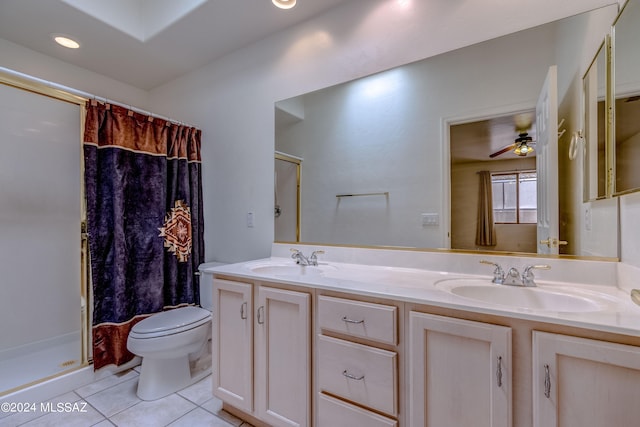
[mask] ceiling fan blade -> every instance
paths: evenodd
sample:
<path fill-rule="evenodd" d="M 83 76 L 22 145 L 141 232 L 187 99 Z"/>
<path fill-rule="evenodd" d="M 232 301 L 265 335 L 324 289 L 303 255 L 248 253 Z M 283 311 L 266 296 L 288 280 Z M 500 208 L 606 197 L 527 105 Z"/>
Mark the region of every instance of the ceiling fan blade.
<path fill-rule="evenodd" d="M 490 158 L 494 158 L 509 151 L 513 150 L 516 146 L 518 144 L 514 143 L 509 145 L 508 145 L 497 151 L 489 155 Z"/>

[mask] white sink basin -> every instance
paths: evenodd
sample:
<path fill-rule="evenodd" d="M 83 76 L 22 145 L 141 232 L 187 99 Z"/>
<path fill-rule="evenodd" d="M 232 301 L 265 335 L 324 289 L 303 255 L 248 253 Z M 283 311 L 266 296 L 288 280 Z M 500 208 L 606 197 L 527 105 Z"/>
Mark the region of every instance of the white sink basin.
<path fill-rule="evenodd" d="M 606 309 L 610 301 L 605 295 L 571 288 L 555 286 L 521 287 L 494 284 L 488 279 L 445 279 L 436 283 L 436 287 L 466 299 L 515 308 L 546 311 L 563 312 L 594 312 Z"/>
<path fill-rule="evenodd" d="M 310 266 L 305 266 L 296 264 L 286 265 L 278 265 L 268 264 L 266 265 L 259 265 L 251 267 L 251 271 L 257 274 L 280 277 L 318 276 L 322 275 L 324 271 L 336 269 L 328 265 Z"/>

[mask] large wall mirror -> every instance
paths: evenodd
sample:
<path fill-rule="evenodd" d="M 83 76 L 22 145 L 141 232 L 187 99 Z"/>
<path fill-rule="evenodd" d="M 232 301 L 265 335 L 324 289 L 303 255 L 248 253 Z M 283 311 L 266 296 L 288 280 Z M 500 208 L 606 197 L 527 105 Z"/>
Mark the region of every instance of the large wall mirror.
<path fill-rule="evenodd" d="M 615 191 L 617 195 L 640 190 L 640 170 L 637 165 L 640 161 L 640 15 L 640 0 L 628 0 L 615 23 L 613 32 L 614 72 L 614 92 L 615 102 L 614 106 L 615 164 Z"/>
<path fill-rule="evenodd" d="M 559 195 L 557 244 L 567 240 L 558 253 L 582 256 L 617 257 L 617 205 L 604 207 L 605 214 L 592 216 L 586 227 L 583 197 L 583 156 L 569 160 L 569 142 L 574 131 L 582 128 L 582 77 L 618 12 L 617 4 L 401 66 L 387 71 L 275 103 L 275 150 L 301 160 L 300 242 L 370 246 L 487 250 L 539 253 L 535 227 L 530 220 L 536 201 L 536 182 L 552 185 Z M 547 127 L 557 132 L 558 178 L 544 169 L 535 173 L 540 150 L 536 106 L 551 68 L 555 70 L 558 117 Z M 495 192 L 504 190 L 501 219 L 495 246 L 477 245 L 477 234 L 480 173 L 484 169 L 496 177 L 491 185 Z M 513 153 L 523 140 L 534 150 L 525 156 Z M 588 209 L 600 210 L 596 200 L 589 203 Z M 276 233 L 275 241 L 289 241 Z M 460 213 L 471 214 L 460 221 Z"/>

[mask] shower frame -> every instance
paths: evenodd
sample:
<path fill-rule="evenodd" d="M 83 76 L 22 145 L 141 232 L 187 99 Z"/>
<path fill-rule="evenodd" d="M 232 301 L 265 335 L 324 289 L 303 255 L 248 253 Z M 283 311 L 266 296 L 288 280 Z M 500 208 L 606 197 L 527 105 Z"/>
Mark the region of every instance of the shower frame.
<path fill-rule="evenodd" d="M 80 318 L 80 340 L 81 346 L 79 363 L 69 369 L 65 369 L 52 375 L 46 376 L 6 390 L 0 390 L 0 397 L 7 395 L 26 388 L 61 376 L 86 367 L 92 363 L 91 344 L 90 336 L 92 303 L 91 288 L 90 262 L 86 221 L 86 202 L 84 186 L 84 157 L 82 153 L 82 145 L 86 111 L 84 107 L 88 99 L 61 89 L 49 86 L 44 82 L 37 79 L 30 79 L 7 73 L 0 69 L 0 84 L 23 90 L 60 101 L 78 105 L 80 113 L 80 129 L 78 129 L 78 153 L 80 165 L 80 204 L 81 210 L 80 214 L 81 222 L 78 226 L 79 230 L 78 235 L 80 242 L 80 271 L 78 272 L 80 280 L 80 299 L 81 303 L 79 312 Z"/>

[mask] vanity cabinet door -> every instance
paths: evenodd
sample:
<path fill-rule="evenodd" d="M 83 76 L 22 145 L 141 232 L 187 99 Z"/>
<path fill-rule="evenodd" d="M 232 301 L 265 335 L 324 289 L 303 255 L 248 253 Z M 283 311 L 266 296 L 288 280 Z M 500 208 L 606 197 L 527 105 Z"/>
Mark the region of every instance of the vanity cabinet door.
<path fill-rule="evenodd" d="M 409 382 L 409 425 L 413 427 L 467 426 L 482 427 L 510 427 L 512 423 L 511 372 L 511 328 L 411 311 L 409 315 L 409 352 L 408 356 Z"/>
<path fill-rule="evenodd" d="M 633 346 L 534 331 L 533 336 L 533 391 L 534 427 L 599 427 L 603 426 L 634 427 L 640 425 L 640 348 Z"/>
<path fill-rule="evenodd" d="M 306 293 L 260 286 L 257 293 L 255 330 L 256 346 L 255 358 L 256 362 L 256 410 L 258 418 L 273 426 L 310 426 L 311 388 L 311 341 L 310 294 Z"/>
<path fill-rule="evenodd" d="M 214 283 L 214 297 L 212 339 L 213 356 L 212 367 L 213 391 L 215 396 L 237 408 L 251 413 L 253 409 L 253 343 L 252 324 L 253 320 L 252 299 L 252 284 L 219 279 L 215 278 Z"/>

